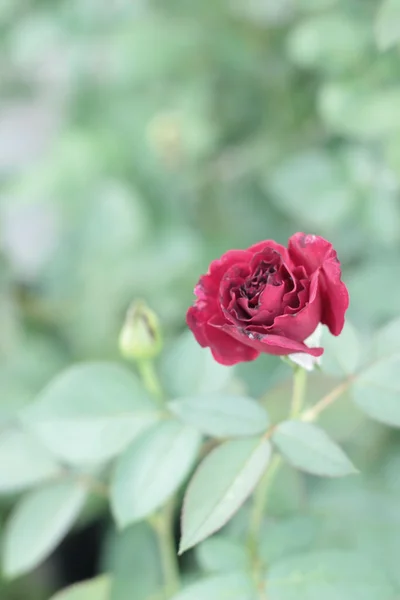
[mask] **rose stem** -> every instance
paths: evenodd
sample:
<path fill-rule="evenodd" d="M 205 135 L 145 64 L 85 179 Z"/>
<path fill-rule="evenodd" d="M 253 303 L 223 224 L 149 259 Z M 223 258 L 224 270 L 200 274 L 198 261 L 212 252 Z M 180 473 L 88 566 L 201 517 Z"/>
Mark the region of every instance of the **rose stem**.
<path fill-rule="evenodd" d="M 274 478 L 282 463 L 281 455 L 275 455 L 255 492 L 253 508 L 251 515 L 249 531 L 248 545 L 252 555 L 254 555 L 257 544 L 257 539 L 263 516 L 265 509 L 268 492 Z M 300 420 L 305 421 L 313 421 L 338 398 L 347 390 L 352 380 L 351 377 L 337 386 L 329 393 L 325 396 L 313 407 L 307 411 L 299 415 Z M 293 395 L 299 391 L 294 384 Z M 271 429 L 264 437 L 269 438 Z M 302 386 L 303 391 L 305 391 L 305 386 L 303 381 Z"/>
<path fill-rule="evenodd" d="M 276 454 L 273 457 L 255 492 L 253 506 L 250 516 L 249 532 L 248 537 L 248 547 L 250 556 L 253 566 L 253 573 L 255 581 L 260 593 L 260 598 L 265 599 L 266 595 L 261 571 L 262 565 L 258 555 L 259 536 L 266 507 L 269 491 L 282 462 L 281 456 Z M 303 369 L 298 367 L 294 369 L 294 377 L 290 418 L 295 418 L 300 414 L 304 401 L 306 386 L 307 372 Z"/>
<path fill-rule="evenodd" d="M 294 419 L 298 418 L 302 410 L 305 398 L 306 387 L 307 379 L 307 371 L 300 367 L 295 367 L 294 372 L 293 383 L 292 400 L 289 419 Z"/>
<path fill-rule="evenodd" d="M 165 599 L 167 600 L 176 594 L 180 587 L 180 582 L 179 569 L 172 525 L 174 509 L 174 499 L 171 499 L 160 511 L 160 512 L 149 519 L 149 521 L 157 535 L 165 584 L 164 591 Z"/>
<path fill-rule="evenodd" d="M 282 461 L 281 456 L 276 454 L 273 457 L 255 492 L 253 506 L 250 517 L 250 521 L 248 541 L 248 545 L 252 558 L 256 557 L 258 540 L 264 512 L 266 507 L 267 499 L 269 490 Z"/>
<path fill-rule="evenodd" d="M 172 498 L 159 512 L 151 516 L 148 521 L 157 535 L 165 584 L 164 589 L 165 599 L 168 600 L 179 590 L 180 586 L 179 568 L 173 530 L 174 506 L 174 498 Z M 159 403 L 163 405 L 163 392 L 152 360 L 143 360 L 136 363 L 144 384 L 148 391 L 153 394 Z"/>
<path fill-rule="evenodd" d="M 163 406 L 163 392 L 155 370 L 153 362 L 149 359 L 137 360 L 137 367 L 144 384 L 147 389 L 157 400 Z"/>

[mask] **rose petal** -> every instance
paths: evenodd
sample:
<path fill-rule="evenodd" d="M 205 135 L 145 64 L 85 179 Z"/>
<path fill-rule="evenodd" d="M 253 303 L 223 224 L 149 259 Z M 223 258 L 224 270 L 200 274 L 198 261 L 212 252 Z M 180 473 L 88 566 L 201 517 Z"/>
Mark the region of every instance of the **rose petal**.
<path fill-rule="evenodd" d="M 246 249 L 253 254 L 256 253 L 261 252 L 267 248 L 271 248 L 277 252 L 281 255 L 284 262 L 290 264 L 290 257 L 287 248 L 276 242 L 272 240 L 266 240 L 257 243 Z"/>
<path fill-rule="evenodd" d="M 298 341 L 303 341 L 310 336 L 317 326 L 321 318 L 321 296 L 319 292 L 319 272 L 317 271 L 311 278 L 309 294 L 309 299 L 305 306 L 295 314 L 284 314 L 275 318 L 271 332 L 274 333 L 275 329 L 281 334 Z"/>
<path fill-rule="evenodd" d="M 219 327 L 222 331 L 227 333 L 235 339 L 259 352 L 277 355 L 286 355 L 298 352 L 304 352 L 313 356 L 320 356 L 323 352 L 323 348 L 309 348 L 303 343 L 279 335 L 254 333 L 248 332 L 244 329 L 240 329 L 232 325 L 224 324 L 215 328 Z"/>
<path fill-rule="evenodd" d="M 289 253 L 294 264 L 304 266 L 308 275 L 312 275 L 316 270 L 320 269 L 322 311 L 321 322 L 327 326 L 333 335 L 339 335 L 344 325 L 345 313 L 349 305 L 349 297 L 347 289 L 345 285 L 341 280 L 341 272 L 340 263 L 337 258 L 337 254 L 330 243 L 318 236 L 301 233 L 297 233 L 289 239 Z"/>
<path fill-rule="evenodd" d="M 280 314 L 283 310 L 283 305 L 282 305 L 285 288 L 284 284 L 275 286 L 273 285 L 266 285 L 264 289 L 260 295 L 259 302 L 259 310 L 262 311 L 264 310 L 274 314 L 275 315 Z M 260 321 L 255 317 L 253 321 L 259 323 Z"/>
<path fill-rule="evenodd" d="M 258 251 L 254 251 L 254 253 L 250 264 L 253 271 L 255 271 L 260 264 L 260 263 L 264 263 L 265 265 L 269 265 L 274 266 L 277 270 L 282 263 L 283 258 L 280 252 L 270 246 L 266 246 Z"/>
<path fill-rule="evenodd" d="M 235 300 L 235 295 L 234 290 L 240 287 L 247 276 L 249 272 L 249 265 L 247 264 L 239 263 L 229 268 L 221 279 L 219 289 L 219 299 L 222 306 L 228 309 L 232 307 L 232 304 Z"/>
<path fill-rule="evenodd" d="M 340 264 L 335 262 L 325 262 L 323 269 L 325 288 L 324 297 L 322 304 L 322 315 L 321 320 L 322 324 L 327 325 L 331 333 L 336 336 L 340 334 L 344 326 L 345 318 L 345 313 L 349 306 L 349 296 L 347 288 L 341 280 L 341 273 Z"/>
<path fill-rule="evenodd" d="M 197 299 L 194 305 L 188 309 L 186 320 L 196 339 L 203 348 L 209 346 L 207 334 L 207 322 L 212 316 L 221 314 L 221 309 L 219 303 L 219 289 L 221 280 L 227 269 L 238 261 L 250 261 L 252 255 L 242 250 L 231 250 L 220 258 L 212 262 L 206 275 L 202 276 L 195 288 L 195 293 Z"/>
<path fill-rule="evenodd" d="M 229 268 L 237 263 L 250 263 L 252 256 L 252 254 L 245 250 L 230 250 L 220 258 L 211 262 L 207 274 L 203 275 L 195 289 L 196 296 L 200 299 L 204 299 L 204 296 L 213 296 L 217 301 L 219 288 L 222 278 Z"/>
<path fill-rule="evenodd" d="M 211 326 L 208 321 L 210 316 L 199 303 L 189 309 L 187 313 L 187 323 L 194 335 L 198 343 L 203 347 L 210 347 L 215 360 L 221 364 L 226 365 L 233 365 L 240 362 L 253 360 L 258 357 L 259 352 L 239 342 L 235 341 L 232 337 L 225 333 L 218 327 Z M 220 315 L 214 315 L 213 317 L 220 326 L 224 322 L 224 318 Z"/>
<path fill-rule="evenodd" d="M 209 345 L 212 353 L 216 361 L 227 366 L 231 366 L 240 362 L 246 362 L 254 360 L 260 355 L 259 351 L 244 344 L 239 341 L 235 341 L 232 337 L 220 329 L 208 325 L 207 329 L 209 341 Z"/>
<path fill-rule="evenodd" d="M 255 325 L 261 324 L 264 326 L 268 326 L 272 325 L 274 320 L 275 314 L 267 310 L 248 308 L 250 309 L 245 309 L 249 316 L 245 319 L 242 318 L 240 321 L 240 326 Z M 239 298 L 237 303 L 240 308 L 246 307 L 247 299 L 243 298 Z"/>
<path fill-rule="evenodd" d="M 310 280 L 304 280 L 297 282 L 296 290 L 285 295 L 283 299 L 284 310 L 284 314 L 294 314 L 300 311 L 305 305 L 308 300 L 309 295 Z"/>
<path fill-rule="evenodd" d="M 200 346 L 204 347 L 208 347 L 208 339 L 205 331 L 206 323 L 208 319 L 209 315 L 206 314 L 206 304 L 199 300 L 195 305 L 189 308 L 187 312 L 186 319 L 187 324 L 191 330 Z"/>
<path fill-rule="evenodd" d="M 303 267 L 308 275 L 310 275 L 315 272 L 318 268 L 322 266 L 330 252 L 333 250 L 332 245 L 323 238 L 315 235 L 299 232 L 292 236 L 288 242 L 288 250 L 291 258 L 296 267 Z"/>

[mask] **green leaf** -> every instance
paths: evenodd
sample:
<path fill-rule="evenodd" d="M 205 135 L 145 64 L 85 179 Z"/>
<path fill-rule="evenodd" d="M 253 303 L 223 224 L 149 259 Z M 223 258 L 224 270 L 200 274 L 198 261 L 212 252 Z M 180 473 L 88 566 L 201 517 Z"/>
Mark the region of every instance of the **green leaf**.
<path fill-rule="evenodd" d="M 328 8 L 332 8 L 333 5 L 338 3 L 339 0 L 299 0 L 298 5 L 298 9 L 303 12 L 310 12 L 308 11 L 314 12 L 314 11 Z"/>
<path fill-rule="evenodd" d="M 326 550 L 294 556 L 282 560 L 272 565 L 268 573 L 266 589 L 269 600 L 392 600 L 396 598 L 395 591 L 382 568 L 366 557 L 355 552 L 334 550 Z"/>
<path fill-rule="evenodd" d="M 342 377 L 353 374 L 357 369 L 360 363 L 361 345 L 355 328 L 346 320 L 345 327 L 339 336 L 334 336 L 330 334 L 328 330 L 325 330 L 321 344 L 324 348 L 324 353 L 321 364 L 324 371 L 331 375 L 338 377 Z"/>
<path fill-rule="evenodd" d="M 53 380 L 38 397 L 35 402 L 21 413 L 21 418 L 25 426 L 31 431 L 59 458 L 73 464 L 86 464 L 103 462 L 120 453 L 136 436 L 155 422 L 159 417 L 156 407 L 136 377 L 124 368 L 112 363 L 89 363 L 72 367 Z"/>
<path fill-rule="evenodd" d="M 383 358 L 362 371 L 355 380 L 351 388 L 354 401 L 360 409 L 372 418 L 380 422 L 393 426 L 400 427 L 400 354 Z"/>
<path fill-rule="evenodd" d="M 363 208 L 365 227 L 369 230 L 371 238 L 371 244 L 378 244 L 388 249 L 397 243 L 400 236 L 400 215 L 398 211 L 396 188 L 394 184 L 394 174 L 396 170 L 394 165 L 390 165 L 391 160 L 396 161 L 396 142 L 390 138 L 386 143 L 386 153 L 388 156 L 382 166 L 386 165 L 393 170 L 393 181 L 390 175 L 385 185 L 382 184 L 383 173 L 377 168 L 375 163 L 370 160 L 372 169 L 369 183 L 366 181 L 358 183 L 363 195 Z M 394 154 L 392 160 L 390 156 L 394 149 Z M 379 196 L 379 205 L 375 200 Z"/>
<path fill-rule="evenodd" d="M 266 181 L 267 188 L 273 192 L 271 198 L 275 203 L 278 209 L 297 219 L 301 218 L 303 222 L 312 227 L 320 227 L 326 223 L 328 218 L 330 224 L 341 222 L 348 213 L 355 201 L 355 195 L 346 177 L 343 169 L 335 157 L 320 150 L 308 150 L 300 154 L 293 156 L 278 166 L 272 177 L 268 175 Z M 302 189 L 302 201 L 299 202 L 298 189 Z"/>
<path fill-rule="evenodd" d="M 242 573 L 232 573 L 230 574 L 216 576 L 205 579 L 190 585 L 181 592 L 174 596 L 172 600 L 256 600 L 256 592 L 249 575 Z"/>
<path fill-rule="evenodd" d="M 347 283 L 351 302 L 349 310 L 349 314 L 354 323 L 366 324 L 370 327 L 379 328 L 381 324 L 394 319 L 398 316 L 400 301 L 400 286 L 395 286 L 391 287 L 391 280 L 393 272 L 398 263 L 397 255 L 390 255 L 382 265 L 377 257 L 366 260 L 355 270 Z M 390 287 L 391 293 L 386 293 Z M 366 297 L 366 289 L 369 293 Z M 398 100 L 400 103 L 400 93 Z"/>
<path fill-rule="evenodd" d="M 374 349 L 376 352 L 377 357 L 381 358 L 383 357 L 387 357 L 394 354 L 400 354 L 400 317 L 392 320 L 383 327 L 379 329 L 375 337 L 374 344 Z"/>
<path fill-rule="evenodd" d="M 363 60 L 369 48 L 371 35 L 365 19 L 360 19 L 358 14 L 352 17 L 350 12 L 342 11 L 333 12 L 327 11 L 327 13 L 313 16 L 306 20 L 301 21 L 292 31 L 288 39 L 288 49 L 291 60 L 301 67 L 319 69 L 329 73 L 341 73 L 347 69 L 352 68 Z M 339 38 L 342 44 L 336 43 Z"/>
<path fill-rule="evenodd" d="M 399 130 L 400 121 L 396 107 L 400 99 L 400 90 L 398 86 L 389 86 L 381 89 L 377 88 L 363 89 L 356 83 L 347 83 L 330 82 L 321 87 L 318 100 L 321 117 L 327 126 L 334 131 L 367 140 L 390 136 Z M 372 282 L 372 287 L 363 289 L 368 289 L 374 294 L 384 295 L 384 290 L 378 290 L 373 287 L 378 287 L 373 275 L 370 271 L 369 275 Z M 379 280 L 383 277 L 378 272 Z M 357 270 L 362 272 L 362 266 Z"/>
<path fill-rule="evenodd" d="M 263 438 L 250 438 L 243 440 L 236 440 L 223 443 L 209 454 L 197 469 L 187 489 L 184 501 L 182 516 L 182 536 L 180 546 L 180 554 L 203 540 L 222 527 L 240 507 L 253 491 L 268 465 L 271 455 L 271 444 Z"/>
<path fill-rule="evenodd" d="M 158 591 L 162 589 L 163 578 L 159 555 L 158 541 L 153 529 L 146 523 L 139 523 L 118 532 L 113 531 L 106 541 L 105 548 L 105 555 L 103 559 L 103 571 L 112 573 L 112 580 L 110 598 L 114 600 L 126 600 L 130 598 L 137 600 L 146 600 L 155 599 Z"/>
<path fill-rule="evenodd" d="M 17 492 L 53 477 L 60 473 L 60 467 L 49 452 L 34 438 L 28 432 L 9 429 L 0 433 L 0 493 Z"/>
<path fill-rule="evenodd" d="M 55 548 L 67 533 L 80 513 L 86 499 L 86 491 L 82 486 L 76 483 L 54 483 L 36 491 L 31 492 L 16 505 L 7 523 L 4 542 L 4 555 L 3 568 L 6 575 L 10 577 L 15 577 L 27 572 L 41 563 Z"/>
<path fill-rule="evenodd" d="M 196 555 L 200 568 L 207 572 L 226 572 L 241 569 L 245 570 L 249 565 L 249 559 L 247 551 L 243 544 L 229 538 L 220 535 L 216 535 L 204 541 L 196 547 Z"/>
<path fill-rule="evenodd" d="M 262 529 L 260 536 L 260 557 L 268 564 L 285 557 L 296 552 L 307 550 L 315 540 L 319 532 L 318 527 L 319 523 L 316 519 L 309 516 L 295 516 L 286 518 L 274 520 L 265 520 Z"/>
<path fill-rule="evenodd" d="M 250 398 L 220 394 L 205 394 L 199 396 L 184 398 L 170 402 L 168 406 L 173 413 L 186 423 L 195 427 L 200 431 L 211 436 L 223 438 L 228 437 L 255 435 L 266 431 L 269 425 L 268 415 L 264 408 L 254 400 Z"/>
<path fill-rule="evenodd" d="M 384 480 L 380 478 L 374 481 L 362 480 L 355 481 L 349 478 L 316 488 L 310 497 L 308 509 L 318 517 L 318 532 L 317 541 L 318 547 L 338 547 L 361 551 L 372 558 L 376 566 L 389 574 L 393 583 L 400 584 L 400 574 L 398 568 L 398 559 L 400 548 L 400 522 L 398 496 L 397 492 L 388 492 Z M 399 479 L 397 470 L 395 479 Z"/>
<path fill-rule="evenodd" d="M 111 581 L 108 575 L 102 575 L 95 578 L 72 585 L 55 594 L 50 600 L 109 600 L 111 585 Z"/>
<path fill-rule="evenodd" d="M 197 457 L 201 441 L 201 436 L 197 431 L 174 420 L 169 420 L 158 424 L 149 431 L 141 435 L 125 452 L 118 460 L 111 485 L 111 503 L 113 513 L 119 526 L 124 527 L 151 514 L 162 505 L 178 488 L 188 475 Z"/>
<path fill-rule="evenodd" d="M 177 340 L 165 354 L 161 367 L 162 378 L 172 397 L 183 397 L 194 394 L 206 394 L 220 391 L 227 387 L 233 375 L 233 369 L 219 364 L 213 358 L 208 348 L 201 348 L 189 330 Z"/>
<path fill-rule="evenodd" d="M 273 441 L 283 456 L 292 466 L 310 473 L 317 475 L 332 477 L 337 477 L 356 473 L 357 471 L 340 447 L 335 444 L 323 430 L 313 424 L 296 421 L 285 421 L 278 425 L 273 434 Z"/>
<path fill-rule="evenodd" d="M 382 50 L 386 50 L 400 42 L 400 0 L 382 0 L 376 19 L 375 28 L 376 41 L 379 49 Z"/>

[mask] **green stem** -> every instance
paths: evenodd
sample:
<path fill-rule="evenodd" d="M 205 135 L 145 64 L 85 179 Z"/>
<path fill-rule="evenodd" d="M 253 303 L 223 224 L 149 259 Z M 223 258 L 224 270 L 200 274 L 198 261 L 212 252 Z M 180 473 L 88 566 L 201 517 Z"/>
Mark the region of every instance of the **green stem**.
<path fill-rule="evenodd" d="M 173 520 L 174 504 L 171 500 L 160 512 L 154 519 L 152 523 L 157 534 L 164 579 L 164 589 L 165 599 L 168 600 L 177 593 L 180 587 L 179 567 L 177 558 L 177 554 L 173 532 Z"/>
<path fill-rule="evenodd" d="M 137 362 L 137 366 L 141 377 L 145 386 L 151 394 L 155 396 L 162 403 L 163 395 L 162 389 L 160 384 L 152 360 L 141 360 Z"/>
<path fill-rule="evenodd" d="M 257 555 L 257 548 L 259 535 L 266 506 L 268 493 L 282 461 L 280 455 L 275 455 L 272 459 L 270 464 L 266 472 L 260 482 L 255 492 L 253 506 L 250 517 L 250 521 L 248 543 L 250 553 L 253 557 Z"/>
<path fill-rule="evenodd" d="M 249 544 L 254 546 L 254 540 L 257 540 L 258 533 L 261 525 L 267 499 L 268 491 L 277 471 L 281 464 L 282 460 L 279 455 L 275 455 L 272 460 L 255 493 L 254 498 L 254 502 L 250 520 L 249 537 Z M 290 418 L 295 418 L 299 416 L 303 407 L 306 388 L 307 371 L 301 368 L 294 369 L 294 377 L 292 399 L 290 414 Z"/>
<path fill-rule="evenodd" d="M 292 400 L 290 414 L 289 418 L 294 419 L 298 418 L 302 410 L 305 398 L 306 387 L 307 379 L 307 371 L 301 367 L 297 367 L 294 371 L 293 387 Z"/>
<path fill-rule="evenodd" d="M 271 486 L 282 463 L 281 455 L 274 455 L 266 472 L 260 482 L 255 492 L 253 505 L 250 517 L 248 540 L 248 547 L 253 567 L 253 573 L 255 582 L 260 594 L 260 598 L 266 598 L 265 588 L 262 576 L 262 564 L 259 555 L 259 551 L 258 547 L 261 528 Z M 307 372 L 301 368 L 294 369 L 294 376 L 292 400 L 290 414 L 290 418 L 296 418 L 300 415 L 304 402 L 306 387 Z"/>
<path fill-rule="evenodd" d="M 164 579 L 164 594 L 165 600 L 169 600 L 178 591 L 180 586 L 179 567 L 177 557 L 177 553 L 173 531 L 174 505 L 174 501 L 172 498 L 160 511 L 149 519 L 149 521 L 157 535 Z M 160 404 L 163 405 L 163 392 L 152 360 L 142 360 L 137 362 L 138 369 L 144 384 L 148 391 L 153 394 Z"/>
<path fill-rule="evenodd" d="M 260 600 L 267 600 L 265 587 L 265 583 L 263 575 L 263 564 L 259 554 L 259 541 L 263 519 L 266 507 L 269 490 L 282 462 L 281 456 L 275 454 L 255 493 L 253 506 L 250 517 L 249 533 L 248 538 L 248 548 L 252 567 L 254 583 L 259 593 Z"/>

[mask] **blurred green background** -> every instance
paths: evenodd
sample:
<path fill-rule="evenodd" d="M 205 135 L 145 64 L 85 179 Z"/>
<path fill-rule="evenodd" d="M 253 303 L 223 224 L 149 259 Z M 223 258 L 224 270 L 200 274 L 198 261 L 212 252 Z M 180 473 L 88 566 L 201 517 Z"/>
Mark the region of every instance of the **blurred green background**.
<path fill-rule="evenodd" d="M 185 329 L 185 313 L 193 298 L 193 286 L 210 261 L 231 247 L 241 248 L 268 237 L 283 243 L 296 231 L 316 233 L 329 239 L 338 251 L 351 297 L 350 319 L 360 330 L 367 333 L 399 314 L 400 298 L 400 57 L 398 45 L 381 52 L 375 38 L 385 36 L 376 0 L 76 0 L 0 0 L 0 185 L 0 333 L 0 428 L 6 428 L 17 408 L 29 402 L 51 377 L 73 361 L 118 357 L 117 338 L 128 304 L 134 298 L 143 297 L 159 315 L 168 338 Z M 54 583 L 50 564 L 31 581 L 0 585 L 1 600 L 46 600 Z M 398 439 L 380 426 L 368 424 L 355 440 L 377 460 L 384 460 L 396 450 Z M 277 360 L 266 359 L 237 369 L 258 394 L 274 383 Z M 352 432 L 346 412 L 337 429 L 344 439 Z M 3 519 L 14 499 L 3 499 Z"/>

